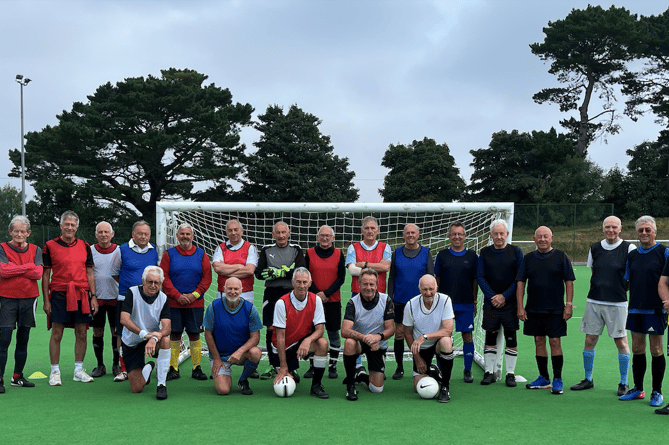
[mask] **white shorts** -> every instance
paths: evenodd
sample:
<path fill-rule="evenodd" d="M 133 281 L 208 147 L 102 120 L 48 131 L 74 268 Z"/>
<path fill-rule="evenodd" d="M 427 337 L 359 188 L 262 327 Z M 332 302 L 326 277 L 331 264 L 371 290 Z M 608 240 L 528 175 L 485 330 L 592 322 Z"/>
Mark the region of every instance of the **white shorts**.
<path fill-rule="evenodd" d="M 627 306 L 619 306 L 594 303 L 587 301 L 585 310 L 580 329 L 584 334 L 601 336 L 605 324 L 607 328 L 609 337 L 614 338 L 621 338 L 626 336 L 626 332 Z"/>
<path fill-rule="evenodd" d="M 234 365 L 227 361 L 223 361 L 223 365 L 219 370 L 217 376 L 220 375 L 232 376 L 231 366 Z M 213 369 L 213 359 L 210 358 L 210 365 Z M 234 364 L 235 365 L 239 366 L 243 366 L 243 363 L 242 365 Z"/>

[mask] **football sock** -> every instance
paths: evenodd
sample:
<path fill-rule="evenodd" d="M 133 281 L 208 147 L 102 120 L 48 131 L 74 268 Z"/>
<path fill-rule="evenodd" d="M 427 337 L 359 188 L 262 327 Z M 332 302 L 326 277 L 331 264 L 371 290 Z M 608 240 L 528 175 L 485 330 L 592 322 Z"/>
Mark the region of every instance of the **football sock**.
<path fill-rule="evenodd" d="M 561 379 L 562 377 L 561 372 L 562 374 L 563 364 L 564 362 L 563 355 L 554 355 L 556 356 L 551 356 L 551 359 L 554 377 L 555 378 Z"/>
<path fill-rule="evenodd" d="M 4 375 L 6 365 L 8 357 L 8 349 L 11 342 L 11 336 L 13 332 L 12 328 L 0 328 L 0 376 Z"/>
<path fill-rule="evenodd" d="M 314 367 L 314 360 L 313 358 L 309 358 L 309 369 L 313 369 Z"/>
<path fill-rule="evenodd" d="M 52 364 L 51 367 L 51 372 L 59 371 L 59 364 Z"/>
<path fill-rule="evenodd" d="M 484 368 L 485 373 L 489 373 L 492 374 L 494 369 L 497 348 L 485 347 L 484 352 Z"/>
<path fill-rule="evenodd" d="M 14 356 L 15 360 L 14 371 L 15 374 L 22 374 L 26 363 L 27 357 L 27 349 L 29 337 L 30 329 L 29 327 L 18 327 L 16 335 L 16 347 Z M 4 375 L 4 368 L 3 370 L 3 374 L 0 375 Z"/>
<path fill-rule="evenodd" d="M 330 358 L 329 362 L 329 366 L 331 367 L 335 367 L 336 368 L 338 360 L 339 354 L 339 350 L 337 349 L 330 348 L 329 351 Z"/>
<path fill-rule="evenodd" d="M 153 369 L 151 365 L 147 363 L 148 364 L 145 364 L 142 370 L 142 375 L 144 378 L 144 379 L 146 383 L 149 379 L 152 369 Z"/>
<path fill-rule="evenodd" d="M 76 372 L 82 369 L 83 369 L 83 362 L 75 361 L 74 372 Z"/>
<path fill-rule="evenodd" d="M 658 391 L 656 392 L 662 393 L 662 389 L 663 379 L 666 367 L 666 360 L 663 354 L 659 356 L 653 356 L 651 360 L 652 387 L 653 391 Z"/>
<path fill-rule="evenodd" d="M 175 341 L 171 340 L 170 343 L 170 366 L 177 370 L 179 369 L 179 360 L 180 346 L 180 342 L 179 340 Z"/>
<path fill-rule="evenodd" d="M 625 354 L 618 354 L 619 368 L 621 377 L 619 382 L 624 385 L 628 385 L 628 379 L 629 365 L 631 356 L 630 352 Z"/>
<path fill-rule="evenodd" d="M 472 371 L 471 370 L 474 357 L 474 345 L 473 341 L 468 343 L 463 343 L 464 365 L 464 369 Z"/>
<path fill-rule="evenodd" d="M 272 348 L 271 342 L 273 333 L 272 335 L 273 330 L 267 328 L 266 333 L 266 345 L 267 357 L 270 364 L 270 366 L 274 366 L 275 360 L 273 359 L 274 355 Z"/>
<path fill-rule="evenodd" d="M 583 350 L 583 359 L 585 374 L 585 379 L 589 381 L 593 381 L 593 370 L 594 366 L 595 350 Z"/>
<path fill-rule="evenodd" d="M 632 360 L 632 371 L 633 375 L 634 385 L 638 390 L 643 391 L 643 383 L 647 367 L 646 356 L 645 354 L 634 354 Z"/>
<path fill-rule="evenodd" d="M 126 372 L 126 368 L 125 363 L 121 354 L 119 357 L 119 359 L 121 370 L 122 372 Z"/>
<path fill-rule="evenodd" d="M 344 367 L 346 375 L 346 381 L 349 383 L 353 383 L 355 374 L 356 366 L 356 361 L 357 355 L 348 355 L 344 354 L 343 359 Z"/>
<path fill-rule="evenodd" d="M 517 349 L 506 348 L 505 351 L 506 370 L 507 374 L 515 374 L 515 368 L 517 360 Z"/>
<path fill-rule="evenodd" d="M 251 374 L 257 369 L 258 365 L 259 364 L 247 359 L 244 364 L 243 370 L 240 377 L 239 381 L 243 381 L 248 379 Z"/>
<path fill-rule="evenodd" d="M 158 355 L 156 362 L 157 378 L 157 385 L 165 385 L 166 381 L 166 377 L 169 369 L 170 363 L 170 350 L 166 349 L 160 349 Z"/>
<path fill-rule="evenodd" d="M 339 332 L 338 330 L 332 331 L 328 330 L 327 332 L 328 336 L 329 344 L 331 350 L 334 349 L 338 351 L 341 345 L 341 340 Z"/>
<path fill-rule="evenodd" d="M 191 356 L 193 369 L 194 369 L 201 364 L 202 341 L 199 337 L 196 341 L 190 341 Z"/>
<path fill-rule="evenodd" d="M 119 350 L 116 336 L 111 335 L 111 346 L 113 354 L 113 365 L 118 365 L 119 363 Z"/>
<path fill-rule="evenodd" d="M 97 366 L 103 366 L 104 338 L 105 337 L 96 337 L 94 336 L 92 340 L 94 353 L 97 360 Z"/>
<path fill-rule="evenodd" d="M 369 383 L 368 386 L 370 392 L 375 393 L 381 393 L 383 390 L 384 386 L 378 387 L 374 385 L 371 383 Z"/>
<path fill-rule="evenodd" d="M 536 356 L 536 360 L 539 372 L 539 374 L 548 380 L 550 380 L 550 376 L 548 372 L 548 357 L 544 356 Z"/>
<path fill-rule="evenodd" d="M 362 367 L 362 364 L 361 355 L 358 355 L 356 361 L 356 368 Z"/>
<path fill-rule="evenodd" d="M 448 387 L 450 386 L 450 382 L 453 365 L 454 354 L 452 352 L 448 353 L 439 353 L 437 356 L 437 361 L 441 371 L 442 375 L 442 385 Z"/>
<path fill-rule="evenodd" d="M 314 356 L 313 361 L 314 371 L 312 381 L 312 386 L 321 384 L 327 362 L 327 357 L 323 356 L 324 357 L 318 356 Z"/>
<path fill-rule="evenodd" d="M 403 370 L 404 345 L 404 341 L 402 338 L 401 340 L 395 339 L 393 344 L 394 348 L 394 354 L 397 365 L 398 370 Z"/>

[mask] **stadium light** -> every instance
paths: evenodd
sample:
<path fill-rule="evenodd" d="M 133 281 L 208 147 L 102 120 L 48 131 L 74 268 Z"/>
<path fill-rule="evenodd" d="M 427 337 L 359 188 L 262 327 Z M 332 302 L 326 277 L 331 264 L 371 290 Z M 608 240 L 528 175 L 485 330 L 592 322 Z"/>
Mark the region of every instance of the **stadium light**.
<path fill-rule="evenodd" d="M 27 85 L 32 79 L 26 78 L 21 74 L 17 74 L 15 81 L 20 84 L 21 116 L 21 169 L 22 191 L 22 195 L 21 199 L 22 205 L 22 215 L 26 216 L 26 205 L 25 182 L 25 161 L 24 138 L 24 123 L 23 100 L 23 87 Z"/>

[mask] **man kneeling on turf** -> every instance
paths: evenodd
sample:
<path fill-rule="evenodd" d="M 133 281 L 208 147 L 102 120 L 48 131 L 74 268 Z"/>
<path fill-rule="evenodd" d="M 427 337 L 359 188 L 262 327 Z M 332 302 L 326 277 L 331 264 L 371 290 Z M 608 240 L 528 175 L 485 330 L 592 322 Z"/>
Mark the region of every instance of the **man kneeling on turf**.
<path fill-rule="evenodd" d="M 414 388 L 418 385 L 419 380 L 429 374 L 434 374 L 430 370 L 430 364 L 435 354 L 441 371 L 441 390 L 438 399 L 440 403 L 450 402 L 449 388 L 454 358 L 452 343 L 452 338 L 454 319 L 454 313 L 451 300 L 447 295 L 437 292 L 437 286 L 436 279 L 431 275 L 424 275 L 419 282 L 420 295 L 413 298 L 406 304 L 403 320 L 405 327 L 405 337 L 413 355 L 413 362 Z"/>
<path fill-rule="evenodd" d="M 313 359 L 314 369 L 310 394 L 322 399 L 330 398 L 321 383 L 327 362 L 328 342 L 323 336 L 325 319 L 322 300 L 313 293 L 308 291 L 312 282 L 310 272 L 304 267 L 299 267 L 293 272 L 292 283 L 294 290 L 283 296 L 277 301 L 274 309 L 273 320 L 274 333 L 272 337 L 273 361 L 272 366 L 278 367 L 277 377 L 273 380 L 275 384 L 299 368 L 299 359 L 307 360 L 311 354 L 315 355 Z"/>
<path fill-rule="evenodd" d="M 156 398 L 161 400 L 166 399 L 167 395 L 165 384 L 170 358 L 170 338 L 171 322 L 169 305 L 167 297 L 160 289 L 164 279 L 162 268 L 155 266 L 149 266 L 144 269 L 141 286 L 134 286 L 128 289 L 121 309 L 120 320 L 123 326 L 122 339 L 123 356 L 128 374 L 128 378 L 133 393 L 141 392 L 145 386 L 149 383 L 152 370 L 156 364 L 151 361 L 145 364 L 145 357 L 157 357 L 157 376 L 158 382 Z"/>
<path fill-rule="evenodd" d="M 360 293 L 349 300 L 346 307 L 341 332 L 342 336 L 346 338 L 344 346 L 344 366 L 346 373 L 346 378 L 343 382 L 347 385 L 346 398 L 352 401 L 357 400 L 356 382 L 366 383 L 371 392 L 378 393 L 383 392 L 384 380 L 385 358 L 388 345 L 387 338 L 393 335 L 395 327 L 394 322 L 395 317 L 392 299 L 386 294 L 377 292 L 378 273 L 370 267 L 362 270 L 359 276 Z M 356 361 L 362 352 L 366 355 L 370 371 L 370 376 L 362 366 L 356 373 Z"/>
<path fill-rule="evenodd" d="M 257 368 L 261 355 L 261 351 L 258 347 L 262 325 L 258 311 L 251 302 L 241 299 L 242 289 L 242 281 L 235 277 L 228 277 L 224 284 L 224 298 L 217 298 L 207 308 L 204 319 L 205 338 L 209 351 L 214 387 L 219 395 L 225 395 L 230 392 L 232 381 L 231 365 L 236 364 L 244 367 L 238 383 L 238 387 L 243 395 L 252 395 L 254 391 L 250 389 L 248 379 Z"/>

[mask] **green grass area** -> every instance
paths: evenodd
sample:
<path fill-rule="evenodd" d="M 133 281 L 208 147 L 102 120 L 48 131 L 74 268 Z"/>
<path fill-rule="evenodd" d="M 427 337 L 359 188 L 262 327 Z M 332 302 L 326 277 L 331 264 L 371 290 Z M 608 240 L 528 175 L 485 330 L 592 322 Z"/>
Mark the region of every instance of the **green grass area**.
<path fill-rule="evenodd" d="M 7 393 L 0 396 L 0 406 L 4 407 L 2 444 L 33 443 L 43 439 L 56 444 L 125 443 L 136 441 L 144 444 L 202 441 L 263 444 L 322 442 L 330 444 L 358 444 L 369 443 L 402 444 L 432 441 L 515 444 L 562 443 L 575 440 L 586 443 L 628 443 L 654 439 L 668 419 L 653 414 L 648 395 L 644 401 L 621 402 L 614 396 L 619 377 L 616 347 L 605 334 L 597 348 L 594 377 L 595 389 L 583 392 L 570 392 L 567 387 L 583 379 L 582 352 L 584 336 L 579 329 L 589 282 L 589 270 L 577 266 L 574 317 L 568 323 L 568 336 L 563 339 L 565 395 L 556 396 L 545 390 L 526 390 L 523 385 L 509 389 L 499 382 L 487 387 L 481 386 L 482 370 L 474 368 L 474 385 L 462 382 L 462 358 L 456 359 L 451 386 L 452 402 L 445 404 L 420 399 L 413 391 L 409 375 L 400 381 L 387 380 L 383 394 L 372 394 L 361 387 L 358 402 L 350 402 L 344 399 L 345 389 L 340 380 L 323 380 L 331 399 L 322 401 L 308 395 L 308 383 L 300 383 L 295 395 L 288 399 L 277 399 L 269 381 L 251 380 L 254 396 L 242 396 L 235 388 L 229 396 L 216 396 L 211 381 L 196 381 L 190 378 L 190 360 L 182 364 L 182 379 L 168 383 L 168 399 L 162 402 L 155 399 L 155 380 L 140 394 L 131 394 L 128 383 L 114 383 L 110 374 L 89 384 L 72 382 L 74 333 L 69 329 L 63 338 L 61 365 L 63 387 L 49 387 L 46 379 L 36 379 L 36 388 L 13 388 L 7 383 Z M 32 331 L 26 375 L 38 371 L 49 374 L 48 339 L 43 312 L 38 311 L 38 327 Z M 517 373 L 532 381 L 537 375 L 532 338 L 520 335 Z M 96 364 L 90 345 L 84 365 L 90 371 Z M 13 342 L 8 365 L 10 373 L 13 365 Z M 207 373 L 210 365 L 205 358 L 203 367 Z M 233 378 L 237 378 L 241 369 L 235 367 Z M 388 367 L 391 373 L 395 365 L 389 362 Z M 343 377 L 343 367 L 340 362 L 339 373 Z M 108 358 L 112 353 L 106 344 Z M 650 370 L 646 376 L 649 387 Z"/>

